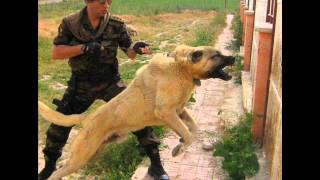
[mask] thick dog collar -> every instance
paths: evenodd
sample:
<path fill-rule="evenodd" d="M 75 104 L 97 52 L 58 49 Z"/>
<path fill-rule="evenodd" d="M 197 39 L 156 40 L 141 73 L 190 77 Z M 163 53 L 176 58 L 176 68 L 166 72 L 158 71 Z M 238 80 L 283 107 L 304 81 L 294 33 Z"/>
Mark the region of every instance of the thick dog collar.
<path fill-rule="evenodd" d="M 201 81 L 198 79 L 193 79 L 193 83 L 197 86 L 201 86 Z"/>

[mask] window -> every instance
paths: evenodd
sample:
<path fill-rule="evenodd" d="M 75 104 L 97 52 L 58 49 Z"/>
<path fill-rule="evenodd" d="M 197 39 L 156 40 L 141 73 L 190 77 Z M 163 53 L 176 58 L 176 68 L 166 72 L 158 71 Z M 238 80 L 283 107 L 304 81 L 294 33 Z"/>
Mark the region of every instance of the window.
<path fill-rule="evenodd" d="M 276 7 L 276 0 L 268 0 L 267 12 L 266 17 L 266 22 L 271 23 L 273 24 L 274 20 L 274 12 L 276 8 L 275 5 Z"/>

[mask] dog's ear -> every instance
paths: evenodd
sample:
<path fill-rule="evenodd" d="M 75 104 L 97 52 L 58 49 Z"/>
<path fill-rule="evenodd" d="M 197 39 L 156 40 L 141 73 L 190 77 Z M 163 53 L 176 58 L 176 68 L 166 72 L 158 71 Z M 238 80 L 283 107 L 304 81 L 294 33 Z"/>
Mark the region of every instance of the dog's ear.
<path fill-rule="evenodd" d="M 191 61 L 194 63 L 196 63 L 201 60 L 203 53 L 201 50 L 198 50 L 194 52 L 191 54 Z"/>

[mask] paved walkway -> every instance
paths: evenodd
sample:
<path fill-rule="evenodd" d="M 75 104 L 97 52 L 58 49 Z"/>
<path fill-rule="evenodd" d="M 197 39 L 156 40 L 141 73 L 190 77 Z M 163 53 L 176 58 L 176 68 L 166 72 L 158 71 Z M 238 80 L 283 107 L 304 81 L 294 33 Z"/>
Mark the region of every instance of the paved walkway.
<path fill-rule="evenodd" d="M 221 158 L 212 156 L 213 150 L 205 150 L 202 148 L 204 144 L 213 144 L 221 135 L 223 128 L 224 122 L 221 121 L 218 113 L 224 102 L 224 98 L 229 86 L 230 82 L 226 82 L 218 79 L 208 79 L 210 80 L 201 81 L 202 85 L 196 89 L 195 94 L 196 103 L 188 108 L 189 111 L 193 116 L 199 127 L 198 138 L 184 153 L 176 157 L 172 157 L 171 154 L 172 149 L 179 143 L 179 138 L 174 132 L 169 132 L 163 140 L 162 144 L 166 147 L 160 151 L 161 158 L 165 169 L 172 180 L 220 180 L 225 179 L 226 175 L 224 171 L 221 168 Z M 231 52 L 225 48 L 228 42 L 232 41 L 231 22 L 234 15 L 227 15 L 227 25 L 223 32 L 219 36 L 215 47 L 220 50 L 224 54 L 230 55 L 233 52 Z M 150 180 L 154 179 L 147 175 L 148 163 L 144 163 L 138 167 L 135 173 L 132 177 L 133 180 Z"/>

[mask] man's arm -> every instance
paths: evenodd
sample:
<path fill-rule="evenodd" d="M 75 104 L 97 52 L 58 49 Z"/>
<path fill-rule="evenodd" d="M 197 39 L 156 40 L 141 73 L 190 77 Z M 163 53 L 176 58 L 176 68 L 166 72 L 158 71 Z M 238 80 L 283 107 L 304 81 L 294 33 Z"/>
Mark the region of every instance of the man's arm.
<path fill-rule="evenodd" d="M 70 46 L 68 45 L 54 45 L 53 49 L 52 50 L 52 59 L 58 60 L 59 59 L 65 59 L 80 55 L 81 54 L 84 52 L 82 50 L 84 45 L 82 44 L 79 45 Z"/>
<path fill-rule="evenodd" d="M 124 46 L 120 46 L 121 48 L 127 55 L 130 59 L 134 60 L 137 54 L 151 54 L 151 50 L 149 49 L 149 45 L 145 43 L 138 42 L 138 44 L 132 44 L 132 43 L 131 39 L 130 41 L 126 40 L 128 41 L 124 41 L 125 43 L 121 42 L 124 44 L 130 44 L 130 46 L 128 48 Z M 131 44 L 135 46 L 131 47 Z"/>
<path fill-rule="evenodd" d="M 122 51 L 127 54 L 128 57 L 133 60 L 136 56 L 136 52 L 130 47 L 132 43 L 133 43 L 131 38 L 126 28 L 124 27 L 127 27 L 123 24 L 120 28 L 120 36 L 119 45 Z"/>
<path fill-rule="evenodd" d="M 127 55 L 130 59 L 134 60 L 136 56 L 136 55 L 135 51 L 131 48 L 128 48 L 127 51 Z"/>
<path fill-rule="evenodd" d="M 64 18 L 59 26 L 57 35 L 54 39 L 53 43 L 54 45 L 52 49 L 52 59 L 65 59 L 73 57 L 79 55 L 83 53 L 82 49 L 84 45 L 83 44 L 73 45 L 69 45 L 71 40 L 73 36 L 71 32 L 67 26 L 66 23 L 65 19 Z"/>
<path fill-rule="evenodd" d="M 127 55 L 130 59 L 134 60 L 132 59 L 135 59 L 136 55 L 137 54 L 133 48 L 128 48 L 127 51 Z M 145 48 L 140 48 L 140 49 L 143 55 L 144 54 L 151 54 L 151 51 L 147 45 Z"/>
<path fill-rule="evenodd" d="M 137 53 L 140 54 L 151 54 L 151 52 L 148 46 L 144 46 L 148 44 L 145 44 L 141 46 L 141 43 L 139 44 L 140 46 L 132 46 L 137 44 L 133 44 L 132 40 L 124 23 L 120 30 L 120 36 L 119 45 L 121 49 L 125 52 L 130 59 L 135 59 Z M 140 48 L 141 51 L 137 52 L 137 48 Z"/>

